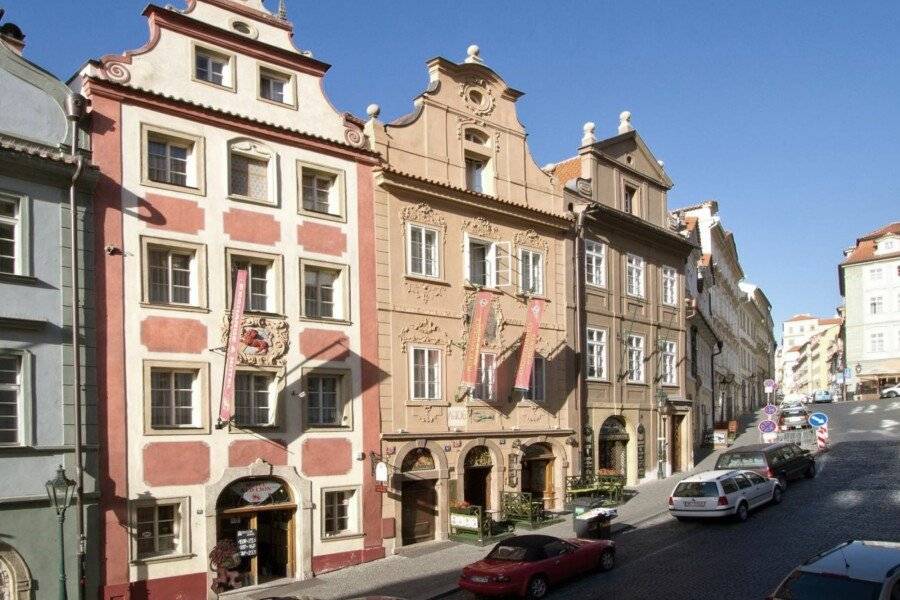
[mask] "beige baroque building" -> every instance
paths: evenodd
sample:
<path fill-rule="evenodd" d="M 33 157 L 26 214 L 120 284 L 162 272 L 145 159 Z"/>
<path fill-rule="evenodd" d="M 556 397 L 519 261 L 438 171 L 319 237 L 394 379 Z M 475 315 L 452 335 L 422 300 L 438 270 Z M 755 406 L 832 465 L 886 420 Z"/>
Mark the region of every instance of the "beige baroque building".
<path fill-rule="evenodd" d="M 533 161 L 514 105 L 522 93 L 509 87 L 480 57 L 477 47 L 471 47 L 463 64 L 436 57 L 428 62 L 429 86 L 415 99 L 413 112 L 387 125 L 378 120 L 378 106 L 371 106 L 365 130 L 384 163 L 375 180 L 377 293 L 383 457 L 391 469 L 383 518 L 385 536 L 397 547 L 447 536 L 449 503 L 464 500 L 497 512 L 504 491 L 530 491 L 551 509 L 563 507 L 566 476 L 575 472 L 577 409 L 571 400 L 570 357 L 566 336 L 567 329 L 565 239 L 572 223 L 551 180 Z M 474 296 L 481 289 L 492 295 L 476 386 L 469 391 L 460 384 Z M 545 301 L 528 392 L 513 389 L 530 297 Z"/>

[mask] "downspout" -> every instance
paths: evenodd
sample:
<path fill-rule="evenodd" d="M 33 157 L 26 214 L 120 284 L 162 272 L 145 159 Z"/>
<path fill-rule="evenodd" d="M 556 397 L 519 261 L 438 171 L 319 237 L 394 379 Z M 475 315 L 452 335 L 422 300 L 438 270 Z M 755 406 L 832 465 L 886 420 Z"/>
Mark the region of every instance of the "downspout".
<path fill-rule="evenodd" d="M 717 350 L 711 354 L 710 358 L 711 378 L 711 385 L 712 397 L 714 404 L 713 409 L 716 414 L 715 405 L 717 401 L 716 394 L 715 358 L 717 356 L 722 353 L 723 347 L 723 342 L 720 340 L 716 342 Z M 724 421 L 724 401 L 723 404 L 723 412 L 722 417 Z M 715 427 L 715 418 L 713 424 Z"/>
<path fill-rule="evenodd" d="M 575 334 L 574 339 L 576 354 L 576 400 L 578 409 L 581 413 L 581 424 L 579 434 L 581 448 L 585 448 L 585 424 L 588 424 L 588 414 L 585 400 L 583 374 L 584 364 L 584 354 L 582 346 L 583 326 L 582 277 L 583 222 L 587 208 L 578 213 L 575 228 L 574 268 L 575 292 Z M 584 475 L 584 461 L 582 456 L 581 465 L 582 475 Z"/>
<path fill-rule="evenodd" d="M 71 157 L 75 162 L 75 170 L 71 179 L 69 191 L 70 229 L 71 302 L 72 311 L 71 320 L 74 377 L 73 382 L 74 420 L 75 435 L 74 448 L 76 464 L 76 488 L 75 492 L 78 546 L 76 555 L 77 563 L 78 599 L 83 600 L 85 596 L 85 562 L 86 546 L 83 493 L 84 489 L 83 455 L 81 378 L 80 323 L 79 307 L 80 301 L 78 269 L 78 220 L 76 188 L 83 171 L 84 161 L 78 150 L 79 121 L 84 115 L 86 99 L 79 94 L 71 94 L 66 99 L 66 116 L 70 125 L 71 147 Z"/>

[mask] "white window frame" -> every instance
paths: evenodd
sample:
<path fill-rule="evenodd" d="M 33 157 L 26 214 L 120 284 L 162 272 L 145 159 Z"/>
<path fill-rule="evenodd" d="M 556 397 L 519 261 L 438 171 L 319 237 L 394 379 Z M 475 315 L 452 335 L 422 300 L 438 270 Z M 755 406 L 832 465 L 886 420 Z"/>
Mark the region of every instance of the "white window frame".
<path fill-rule="evenodd" d="M 507 241 L 499 241 L 480 238 L 471 236 L 467 232 L 464 236 L 464 251 L 463 255 L 464 269 L 464 278 L 467 284 L 479 287 L 492 288 L 506 287 L 512 284 L 511 271 L 511 243 Z M 472 281 L 471 272 L 471 248 L 473 244 L 481 245 L 487 247 L 485 259 L 485 281 L 483 285 Z M 506 266 L 502 264 L 505 256 Z"/>
<path fill-rule="evenodd" d="M 205 140 L 200 136 L 185 133 L 158 126 L 141 123 L 141 185 L 151 187 L 197 195 L 205 195 Z M 150 158 L 149 145 L 151 141 L 187 148 L 187 154 L 185 170 L 185 184 L 172 183 L 168 180 L 162 181 L 150 178 Z"/>
<path fill-rule="evenodd" d="M 265 144 L 251 139 L 238 139 L 230 142 L 228 149 L 228 198 L 232 200 L 271 206 L 278 206 L 279 199 L 278 155 Z M 265 197 L 261 198 L 249 195 L 236 193 L 234 183 L 234 161 L 236 157 L 266 163 L 266 188 Z"/>
<path fill-rule="evenodd" d="M 258 65 L 257 84 L 257 96 L 258 100 L 278 106 L 295 109 L 298 103 L 296 77 L 292 74 L 264 65 Z M 274 98 L 264 95 L 264 79 L 271 81 L 279 81 L 283 83 L 282 100 L 278 100 Z"/>
<path fill-rule="evenodd" d="M 440 230 L 415 223 L 407 223 L 407 274 L 419 277 L 423 277 L 435 279 L 439 279 L 441 275 L 440 246 L 441 248 Z M 414 230 L 419 230 L 421 239 L 420 246 L 420 252 L 422 267 L 421 271 L 416 271 L 413 264 L 413 251 L 414 247 L 413 238 L 413 234 Z M 427 246 L 426 238 L 428 234 L 433 234 L 434 238 L 434 244 L 432 250 L 432 267 L 433 272 L 427 272 L 425 259 Z"/>
<path fill-rule="evenodd" d="M 346 192 L 345 175 L 343 170 L 323 165 L 297 161 L 297 177 L 298 213 L 316 218 L 333 221 L 346 222 Z M 331 184 L 328 191 L 329 197 L 329 208 L 327 212 L 315 209 L 315 201 L 312 208 L 307 208 L 304 202 L 304 179 L 305 175 L 330 180 Z"/>
<path fill-rule="evenodd" d="M 678 300 L 678 274 L 676 268 L 665 266 L 661 268 L 662 286 L 662 303 L 671 306 L 677 306 Z"/>
<path fill-rule="evenodd" d="M 361 531 L 361 520 L 360 499 L 361 491 L 358 486 L 342 486 L 331 488 L 332 487 L 322 488 L 321 495 L 321 539 L 324 541 L 345 537 L 358 535 Z M 329 494 L 347 494 L 349 491 L 352 495 L 347 505 L 347 528 L 338 532 L 330 533 L 328 530 L 329 520 L 327 514 L 329 504 L 328 500 Z"/>
<path fill-rule="evenodd" d="M 189 496 L 179 498 L 139 499 L 131 500 L 130 505 L 131 540 L 133 563 L 142 563 L 190 556 L 190 529 L 191 517 Z M 158 510 L 159 506 L 174 506 L 173 539 L 175 546 L 172 552 L 162 552 L 156 551 L 145 555 L 139 552 L 138 535 L 138 509 L 145 508 L 154 508 L 154 546 L 158 548 Z"/>
<path fill-rule="evenodd" d="M 588 285 L 602 288 L 606 288 L 606 244 L 595 240 L 585 240 L 585 280 Z"/>
<path fill-rule="evenodd" d="M 645 298 L 645 282 L 646 262 L 643 257 L 632 254 L 626 254 L 626 261 L 625 277 L 626 281 L 626 294 L 638 298 Z M 633 287 L 632 283 L 636 284 Z M 631 276 L 635 273 L 634 277 Z"/>
<path fill-rule="evenodd" d="M 318 431 L 334 431 L 351 429 L 353 425 L 352 384 L 351 372 L 346 369 L 319 367 L 311 367 L 302 369 L 302 386 L 306 396 L 302 404 L 303 422 L 305 428 Z M 336 380 L 336 391 L 335 420 L 331 422 L 312 421 L 312 411 L 310 405 L 311 396 L 309 390 L 310 378 L 332 378 Z M 321 413 L 321 405 L 317 408 Z"/>
<path fill-rule="evenodd" d="M 678 382 L 677 373 L 677 343 L 674 341 L 666 340 L 662 342 L 661 354 L 661 365 L 662 369 L 661 378 L 662 385 L 673 386 L 677 386 Z M 749 360 L 745 350 L 745 365 Z"/>
<path fill-rule="evenodd" d="M 304 319 L 329 322 L 350 322 L 350 315 L 349 266 L 340 264 L 301 259 L 300 264 L 300 303 L 301 317 Z M 332 316 L 311 315 L 307 312 L 307 269 L 333 272 L 335 276 L 332 286 Z M 321 286 L 317 285 L 317 296 L 316 301 L 317 305 L 321 310 L 321 301 L 319 293 Z"/>
<path fill-rule="evenodd" d="M 472 155 L 467 153 L 464 158 L 465 172 L 465 188 L 469 191 L 486 194 L 487 184 L 486 179 L 489 159 L 479 156 Z M 480 165 L 480 169 L 475 167 Z"/>
<path fill-rule="evenodd" d="M 207 305 L 206 278 L 206 251 L 203 245 L 163 238 L 141 236 L 142 305 L 147 307 L 197 311 L 205 309 Z M 150 290 L 150 255 L 152 251 L 162 251 L 190 256 L 190 302 L 185 304 L 171 302 L 166 303 L 151 301 Z M 171 287 L 171 271 L 167 274 Z M 169 299 L 173 297 L 170 290 Z"/>
<path fill-rule="evenodd" d="M 194 306 L 198 305 L 198 294 L 196 258 L 196 253 L 189 250 L 167 246 L 154 245 L 148 246 L 147 267 L 147 280 L 148 284 L 147 295 L 147 303 L 154 305 Z M 175 256 L 188 258 L 188 297 L 186 302 L 180 302 L 175 299 L 176 287 L 184 287 L 175 285 L 175 276 L 176 267 L 172 264 Z M 153 271 L 156 267 L 153 261 L 153 254 L 160 254 L 165 256 L 165 263 L 164 268 L 166 279 L 166 300 L 154 299 Z"/>
<path fill-rule="evenodd" d="M 16 382 L 0 384 L 0 389 L 8 391 L 14 391 L 16 395 L 15 406 L 15 424 L 16 440 L 12 442 L 0 442 L 0 448 L 29 446 L 33 441 L 31 433 L 32 427 L 31 411 L 33 403 L 31 382 L 33 369 L 33 355 L 28 351 L 16 349 L 0 348 L 0 357 L 16 360 Z"/>
<path fill-rule="evenodd" d="M 870 315 L 878 315 L 884 313 L 883 306 L 883 296 L 871 296 L 869 301 Z"/>
<path fill-rule="evenodd" d="M 586 357 L 587 358 L 586 369 L 587 379 L 595 381 L 603 381 L 608 380 L 607 361 L 607 330 L 600 328 L 593 328 L 589 327 L 586 331 L 586 346 L 587 350 Z"/>
<path fill-rule="evenodd" d="M 630 335 L 625 339 L 626 347 L 626 353 L 627 381 L 631 383 L 645 383 L 645 340 L 644 336 L 638 335 Z"/>
<path fill-rule="evenodd" d="M 182 369 L 152 368 L 151 373 L 150 384 L 151 402 L 151 427 L 156 430 L 179 429 L 197 429 L 199 425 L 200 414 L 198 398 L 199 374 L 195 369 Z M 162 374 L 166 375 L 169 381 L 169 388 L 162 388 L 169 393 L 167 410 L 169 419 L 165 423 L 154 424 L 152 415 L 153 407 L 152 401 L 153 387 L 153 375 Z M 176 381 L 178 375 L 190 375 L 190 406 L 191 420 L 187 423 L 176 423 L 178 411 L 176 404 L 177 391 L 184 391 L 189 388 L 177 388 Z"/>
<path fill-rule="evenodd" d="M 535 352 L 531 373 L 529 380 L 529 387 L 523 395 L 524 399 L 537 403 L 542 403 L 546 401 L 547 391 L 546 366 L 547 362 L 546 358 L 536 353 Z"/>
<path fill-rule="evenodd" d="M 0 190 L 0 200 L 13 204 L 15 216 L 11 217 L 0 216 L 0 222 L 12 226 L 13 230 L 13 270 L 9 272 L 3 271 L 0 276 L 31 276 L 31 270 L 30 207 L 31 203 L 29 197 L 18 193 Z"/>
<path fill-rule="evenodd" d="M 144 415 L 144 435 L 187 435 L 209 432 L 209 363 L 200 362 L 153 360 L 143 360 Z M 176 425 L 152 425 L 152 376 L 154 371 L 181 372 L 189 372 L 193 374 L 191 393 L 192 424 Z"/>
<path fill-rule="evenodd" d="M 191 80 L 206 85 L 221 89 L 226 89 L 234 92 L 236 88 L 236 79 L 235 58 L 232 54 L 210 48 L 194 43 L 192 45 Z M 210 61 L 214 60 L 223 64 L 222 73 L 222 82 L 220 83 L 208 78 L 201 77 L 198 71 L 198 61 L 201 56 Z M 213 71 L 208 66 L 208 71 Z"/>
<path fill-rule="evenodd" d="M 227 288 L 226 292 L 227 306 L 231 307 L 236 269 L 236 263 L 247 263 L 248 269 L 247 285 L 244 311 L 248 313 L 273 314 L 281 314 L 282 282 L 281 274 L 282 260 L 280 256 L 254 252 L 240 249 L 226 248 L 227 276 Z M 253 276 L 253 266 L 263 266 L 266 270 L 265 276 L 266 288 L 265 294 L 266 302 L 265 308 L 251 308 Z"/>
<path fill-rule="evenodd" d="M 535 249 L 522 247 L 524 248 L 519 248 L 518 256 L 519 262 L 519 279 L 520 283 L 519 288 L 520 293 L 535 296 L 542 296 L 544 293 L 544 253 Z M 537 286 L 533 286 L 535 289 L 526 289 L 526 280 L 537 278 Z M 535 269 L 535 258 L 537 258 L 537 266 Z M 526 268 L 526 259 L 528 263 Z"/>
<path fill-rule="evenodd" d="M 871 332 L 869 335 L 869 348 L 871 353 L 880 353 L 885 351 L 885 343 L 884 339 L 885 337 L 883 332 Z"/>
<path fill-rule="evenodd" d="M 880 267 L 874 267 L 869 269 L 868 273 L 869 279 L 873 281 L 878 280 L 882 280 L 883 273 L 883 269 Z"/>
<path fill-rule="evenodd" d="M 238 369 L 235 375 L 235 398 L 234 402 L 235 426 L 245 428 L 254 428 L 273 427 L 277 424 L 278 392 L 278 378 L 276 373 L 266 370 Z M 249 390 L 249 405 L 248 410 L 251 417 L 247 420 L 238 420 L 238 401 L 241 391 L 238 385 L 238 377 L 248 377 L 251 381 L 251 386 Z M 256 378 L 265 378 L 266 382 L 265 388 L 263 393 L 265 400 L 268 418 L 264 421 L 257 420 L 258 403 L 261 390 L 255 387 Z"/>
<path fill-rule="evenodd" d="M 409 396 L 411 400 L 427 402 L 439 401 L 443 398 L 442 381 L 442 365 L 443 353 L 441 349 L 434 347 L 417 345 L 409 347 Z M 424 359 L 424 395 L 416 395 L 415 367 L 416 357 L 417 352 L 422 352 Z M 430 380 L 429 373 L 432 369 L 434 374 L 434 381 Z M 434 388 L 434 395 L 429 395 L 429 387 Z"/>
<path fill-rule="evenodd" d="M 472 394 L 472 398 L 486 402 L 492 402 L 496 400 L 497 393 L 496 378 L 496 365 L 497 355 L 492 352 L 480 352 L 479 363 L 477 374 L 477 382 Z"/>

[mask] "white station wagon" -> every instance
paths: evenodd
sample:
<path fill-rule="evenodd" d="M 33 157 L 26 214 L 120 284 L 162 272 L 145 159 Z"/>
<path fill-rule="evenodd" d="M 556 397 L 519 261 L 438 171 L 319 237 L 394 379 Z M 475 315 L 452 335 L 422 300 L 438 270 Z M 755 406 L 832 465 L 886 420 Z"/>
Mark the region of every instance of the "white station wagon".
<path fill-rule="evenodd" d="M 783 492 L 777 480 L 763 477 L 755 472 L 744 470 L 714 470 L 701 473 L 684 479 L 678 483 L 668 500 L 669 512 L 679 520 L 694 518 L 718 518 L 726 516 L 735 516 L 741 523 L 747 519 L 749 511 L 768 503 L 777 504 L 781 502 Z"/>

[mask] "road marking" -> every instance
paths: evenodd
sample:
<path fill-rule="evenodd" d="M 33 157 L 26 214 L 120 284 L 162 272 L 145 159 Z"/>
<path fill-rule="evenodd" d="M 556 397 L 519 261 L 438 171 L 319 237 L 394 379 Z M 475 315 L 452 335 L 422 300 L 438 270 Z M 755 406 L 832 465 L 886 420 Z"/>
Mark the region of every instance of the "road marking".
<path fill-rule="evenodd" d="M 887 411 L 900 410 L 900 402 L 894 401 L 896 402 L 892 402 L 889 406 L 884 409 L 887 413 Z"/>
<path fill-rule="evenodd" d="M 863 411 L 863 407 L 861 406 L 856 406 L 851 410 L 849 414 L 852 415 L 858 414 Z"/>
<path fill-rule="evenodd" d="M 868 406 L 869 407 L 865 410 L 865 414 L 873 414 L 876 410 L 878 408 L 878 404 L 872 404 Z"/>
<path fill-rule="evenodd" d="M 660 548 L 648 554 L 645 554 L 623 565 L 616 570 L 619 571 L 639 563 L 644 560 L 652 557 L 656 555 L 674 548 L 699 535 L 706 532 L 707 528 L 698 528 L 694 534 L 680 539 L 680 540 L 662 548 Z"/>
<path fill-rule="evenodd" d="M 848 508 L 860 505 L 863 500 L 863 494 L 857 490 L 844 490 L 834 494 L 833 497 L 834 502 Z"/>
<path fill-rule="evenodd" d="M 889 431 L 889 432 L 893 432 L 893 428 L 900 425 L 900 422 L 889 419 L 882 419 L 881 424 L 881 429 L 885 429 Z"/>

